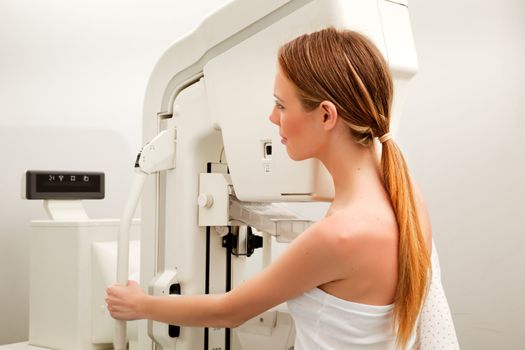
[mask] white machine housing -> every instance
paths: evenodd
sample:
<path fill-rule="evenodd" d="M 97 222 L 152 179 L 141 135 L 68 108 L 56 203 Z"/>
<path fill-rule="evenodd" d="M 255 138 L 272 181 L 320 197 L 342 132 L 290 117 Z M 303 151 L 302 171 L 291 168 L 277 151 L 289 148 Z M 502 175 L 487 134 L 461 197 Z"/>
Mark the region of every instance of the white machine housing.
<path fill-rule="evenodd" d="M 199 206 L 215 208 L 220 206 L 200 191 L 200 179 L 210 173 L 223 174 L 223 189 L 218 189 L 242 203 L 329 200 L 333 197 L 333 188 L 326 170 L 315 160 L 291 162 L 279 140 L 278 129 L 267 120 L 272 107 L 273 83 L 279 46 L 297 36 L 329 26 L 356 30 L 368 36 L 384 54 L 394 79 L 395 89 L 392 130 L 394 134 L 409 81 L 418 69 L 406 1 L 372 0 L 266 0 L 256 1 L 236 0 L 228 3 L 207 17 L 198 28 L 173 44 L 158 61 L 150 78 L 144 103 L 143 138 L 146 143 L 164 129 L 176 129 L 176 168 L 150 177 L 146 182 L 142 204 L 141 265 L 141 285 L 146 288 L 151 285 L 157 286 L 164 273 L 175 276 L 184 294 L 223 293 L 253 275 L 272 260 L 273 249 L 270 234 L 259 232 L 264 238 L 264 248 L 250 257 L 231 257 L 223 245 L 223 236 L 229 231 L 227 227 L 244 224 L 233 220 L 222 198 L 220 202 L 224 225 L 199 227 Z M 169 340 L 166 335 L 166 327 L 143 323 L 139 329 L 139 349 L 150 349 L 155 346 L 151 338 L 165 349 L 187 350 L 192 349 L 288 349 L 293 343 L 293 324 L 283 305 L 262 315 L 258 324 L 251 321 L 236 330 L 181 328 L 180 337 Z M 264 151 L 268 145 L 272 146 L 271 156 Z"/>
<path fill-rule="evenodd" d="M 119 220 L 105 219 L 77 219 L 62 220 L 36 220 L 31 222 L 30 282 L 29 349 L 89 350 L 106 349 L 111 346 L 113 335 L 113 323 L 105 304 L 105 288 L 115 281 L 117 257 L 116 241 L 119 224 Z M 140 242 L 139 237 L 140 220 L 134 220 L 132 224 L 130 250 L 131 261 L 129 279 L 139 279 Z M 137 340 L 137 326 L 134 322 L 130 324 L 130 341 Z"/>

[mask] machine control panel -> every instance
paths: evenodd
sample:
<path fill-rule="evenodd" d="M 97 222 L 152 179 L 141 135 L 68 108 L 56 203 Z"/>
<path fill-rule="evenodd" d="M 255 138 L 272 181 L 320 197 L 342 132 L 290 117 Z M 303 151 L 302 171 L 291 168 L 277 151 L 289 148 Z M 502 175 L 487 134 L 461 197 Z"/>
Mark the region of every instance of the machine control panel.
<path fill-rule="evenodd" d="M 62 171 L 42 171 L 26 170 L 25 189 L 25 195 L 26 199 L 103 199 L 105 195 L 105 177 L 103 172 L 84 172 Z"/>

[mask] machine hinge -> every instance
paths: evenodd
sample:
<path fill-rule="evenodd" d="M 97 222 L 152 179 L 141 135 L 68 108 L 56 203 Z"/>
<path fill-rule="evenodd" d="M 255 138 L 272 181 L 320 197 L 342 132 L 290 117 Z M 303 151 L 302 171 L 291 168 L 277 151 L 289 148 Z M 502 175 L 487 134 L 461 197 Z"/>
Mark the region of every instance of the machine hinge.
<path fill-rule="evenodd" d="M 223 237 L 222 246 L 225 248 L 231 247 L 232 255 L 237 256 L 245 256 L 250 257 L 254 253 L 255 249 L 262 248 L 263 246 L 263 237 L 253 234 L 252 228 L 249 226 L 230 226 L 230 231 L 227 235 Z"/>

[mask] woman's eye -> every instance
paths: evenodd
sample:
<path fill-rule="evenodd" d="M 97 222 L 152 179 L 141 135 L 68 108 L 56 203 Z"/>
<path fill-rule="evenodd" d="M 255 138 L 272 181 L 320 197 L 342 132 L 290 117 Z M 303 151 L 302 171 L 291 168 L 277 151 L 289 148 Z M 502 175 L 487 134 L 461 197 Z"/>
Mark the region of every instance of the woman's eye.
<path fill-rule="evenodd" d="M 281 110 L 284 109 L 284 106 L 283 106 L 277 102 L 276 101 L 275 106 L 276 108 Z"/>

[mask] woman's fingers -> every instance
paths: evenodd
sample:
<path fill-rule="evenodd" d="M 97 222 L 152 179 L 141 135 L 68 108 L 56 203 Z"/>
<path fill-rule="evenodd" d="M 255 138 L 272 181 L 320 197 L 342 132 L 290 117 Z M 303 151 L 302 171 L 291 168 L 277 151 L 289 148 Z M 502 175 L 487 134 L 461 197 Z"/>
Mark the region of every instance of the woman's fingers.
<path fill-rule="evenodd" d="M 127 285 L 130 286 L 136 287 L 139 286 L 138 282 L 132 280 L 128 280 Z"/>
<path fill-rule="evenodd" d="M 143 292 L 138 283 L 134 281 L 128 281 L 126 286 L 116 284 L 106 289 L 106 298 L 105 298 L 108 310 L 113 318 L 123 320 L 132 320 L 137 318 L 136 311 L 136 303 L 138 298 Z"/>

